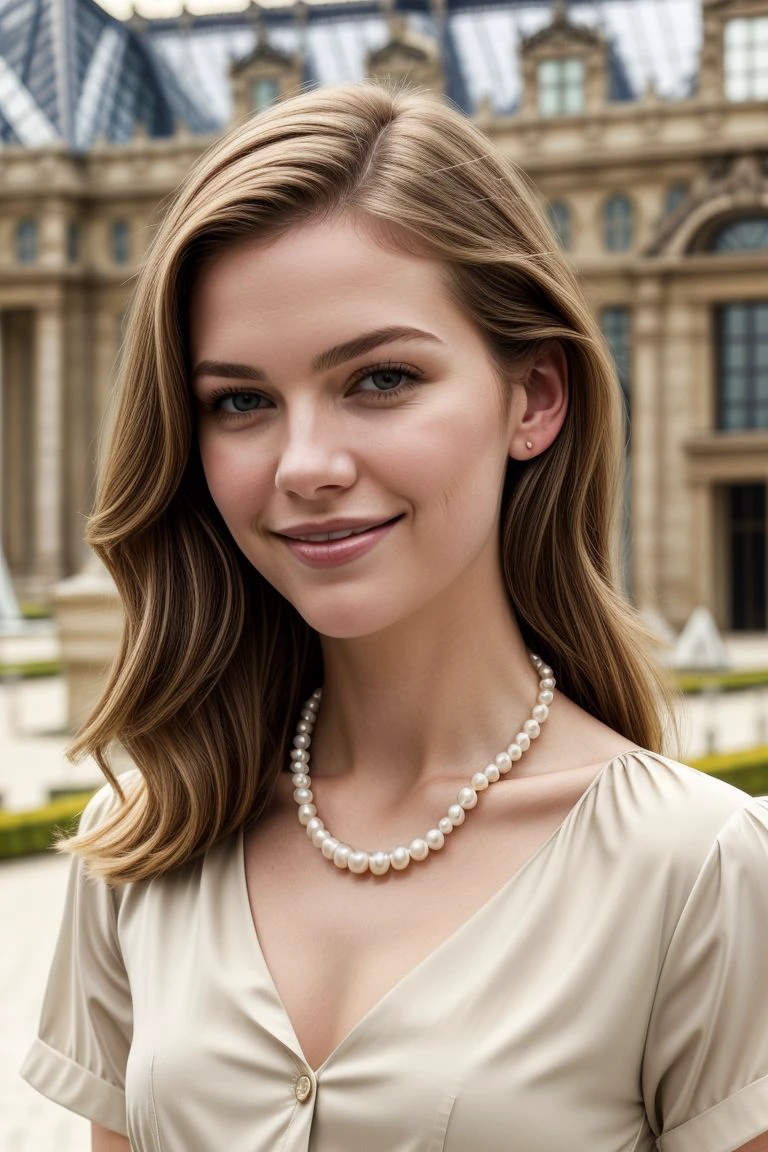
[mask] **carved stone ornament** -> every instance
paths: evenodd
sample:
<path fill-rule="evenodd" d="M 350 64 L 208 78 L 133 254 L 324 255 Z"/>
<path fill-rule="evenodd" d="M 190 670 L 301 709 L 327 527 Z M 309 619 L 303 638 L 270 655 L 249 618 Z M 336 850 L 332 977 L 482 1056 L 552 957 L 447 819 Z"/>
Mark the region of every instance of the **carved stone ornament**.
<path fill-rule="evenodd" d="M 675 211 L 659 219 L 642 254 L 646 256 L 656 256 L 681 250 L 680 237 L 684 234 L 687 242 L 681 246 L 685 249 L 696 234 L 710 221 L 730 210 L 755 208 L 764 210 L 768 205 L 768 180 L 758 157 L 754 155 L 743 155 L 735 159 L 723 173 L 716 164 L 697 181 Z M 705 210 L 707 205 L 711 206 L 711 214 Z M 695 219 L 695 228 L 691 229 L 691 223 Z"/>

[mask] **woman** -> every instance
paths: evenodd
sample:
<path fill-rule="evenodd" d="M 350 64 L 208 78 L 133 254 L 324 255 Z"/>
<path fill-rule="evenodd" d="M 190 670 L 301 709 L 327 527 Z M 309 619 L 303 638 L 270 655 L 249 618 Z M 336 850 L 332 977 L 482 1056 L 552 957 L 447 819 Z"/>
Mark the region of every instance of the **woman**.
<path fill-rule="evenodd" d="M 73 751 L 94 753 L 109 779 L 66 848 L 77 857 L 38 1039 L 23 1070 L 31 1084 L 92 1120 L 94 1150 L 374 1152 L 729 1151 L 768 1149 L 768 965 L 768 805 L 661 756 L 663 690 L 636 619 L 615 589 L 613 532 L 622 423 L 616 381 L 597 329 L 523 181 L 472 125 L 434 98 L 363 85 L 315 91 L 281 103 L 232 133 L 200 161 L 162 223 L 138 285 L 123 363 L 115 423 L 89 539 L 114 576 L 126 608 L 125 638 L 107 689 Z M 115 781 L 106 758 L 110 741 L 120 739 L 138 768 Z"/>

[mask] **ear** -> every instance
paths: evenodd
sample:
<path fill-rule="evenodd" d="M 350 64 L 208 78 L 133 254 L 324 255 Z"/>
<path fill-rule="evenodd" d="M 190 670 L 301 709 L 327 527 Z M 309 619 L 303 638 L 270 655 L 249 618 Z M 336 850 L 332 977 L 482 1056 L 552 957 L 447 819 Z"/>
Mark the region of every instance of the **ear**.
<path fill-rule="evenodd" d="M 528 460 L 545 451 L 555 440 L 563 424 L 567 410 L 568 398 L 568 363 L 563 347 L 555 340 L 543 346 L 520 385 L 525 394 L 525 401 L 516 407 L 517 415 L 510 430 L 509 455 L 516 460 Z"/>

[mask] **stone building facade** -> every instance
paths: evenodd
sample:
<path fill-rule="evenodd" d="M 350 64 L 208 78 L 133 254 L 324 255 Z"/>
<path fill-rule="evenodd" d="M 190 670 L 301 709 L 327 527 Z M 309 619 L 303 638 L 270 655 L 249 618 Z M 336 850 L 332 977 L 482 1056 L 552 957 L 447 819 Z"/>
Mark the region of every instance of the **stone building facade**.
<path fill-rule="evenodd" d="M 385 74 L 445 93 L 468 113 L 530 176 L 612 347 L 626 396 L 629 458 L 627 580 L 635 602 L 681 626 L 696 605 L 708 606 L 723 630 L 762 632 L 768 624 L 768 0 L 571 0 L 571 4 L 507 0 L 403 0 L 403 4 L 326 4 L 156 20 L 115 21 L 90 0 L 8 0 L 0 12 L 0 331 L 3 547 L 21 598 L 46 599 L 54 582 L 83 565 L 82 527 L 93 491 L 98 430 L 105 417 L 133 277 L 166 199 L 202 151 L 230 124 L 301 86 Z"/>

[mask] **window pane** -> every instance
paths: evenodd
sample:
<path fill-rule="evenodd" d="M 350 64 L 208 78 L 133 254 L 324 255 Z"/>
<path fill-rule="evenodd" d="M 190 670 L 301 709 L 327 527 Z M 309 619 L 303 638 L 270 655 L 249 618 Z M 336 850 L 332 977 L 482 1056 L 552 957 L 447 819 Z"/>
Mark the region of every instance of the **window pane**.
<path fill-rule="evenodd" d="M 718 427 L 727 430 L 752 429 L 765 426 L 766 408 L 768 404 L 768 301 L 723 306 L 719 311 L 718 386 L 719 408 Z"/>
<path fill-rule="evenodd" d="M 679 183 L 670 187 L 667 192 L 665 204 L 665 210 L 668 215 L 674 212 L 685 199 L 688 193 L 688 186 L 684 183 Z"/>
<path fill-rule="evenodd" d="M 724 329 L 726 337 L 730 338 L 744 335 L 746 331 L 746 327 L 747 311 L 745 306 L 735 305 L 730 305 L 723 309 L 724 323 Z"/>
<path fill-rule="evenodd" d="M 573 115 L 581 113 L 584 107 L 583 90 L 581 86 L 575 87 L 571 86 L 566 89 L 564 95 L 564 113 Z"/>
<path fill-rule="evenodd" d="M 279 88 L 278 81 L 274 78 L 263 78 L 253 82 L 251 86 L 251 106 L 253 111 L 258 111 L 266 107 L 274 101 L 279 96 Z"/>
<path fill-rule="evenodd" d="M 737 49 L 745 49 L 748 39 L 748 27 L 749 21 L 742 19 L 735 19 L 727 22 L 725 26 L 725 42 L 726 48 L 730 50 Z"/>
<path fill-rule="evenodd" d="M 568 59 L 563 62 L 563 73 L 566 83 L 582 86 L 584 69 L 583 61 L 578 59 Z"/>
<path fill-rule="evenodd" d="M 555 60 L 547 60 L 539 63 L 538 68 L 538 73 L 539 83 L 545 86 L 557 86 L 560 72 L 559 65 L 560 62 Z"/>

